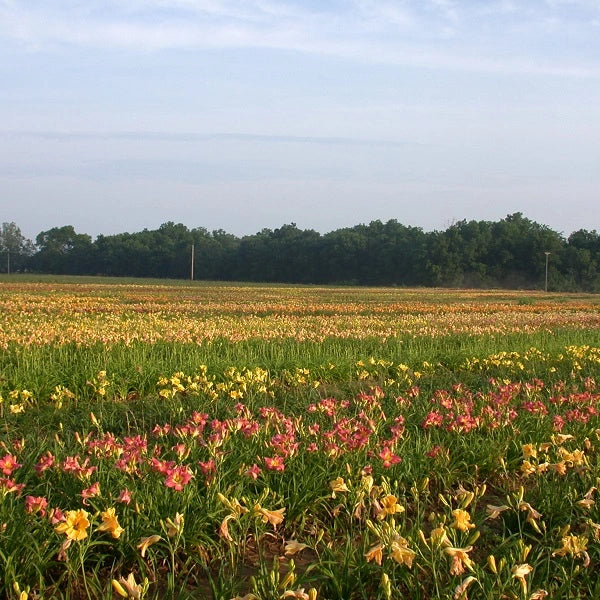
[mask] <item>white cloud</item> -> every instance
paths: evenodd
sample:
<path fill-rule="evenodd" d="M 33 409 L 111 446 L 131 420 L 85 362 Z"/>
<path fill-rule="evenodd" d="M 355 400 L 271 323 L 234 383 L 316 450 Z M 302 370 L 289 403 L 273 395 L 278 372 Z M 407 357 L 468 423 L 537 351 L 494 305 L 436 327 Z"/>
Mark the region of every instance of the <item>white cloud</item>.
<path fill-rule="evenodd" d="M 593 17 L 599 17 L 598 3 L 581 0 L 538 0 L 519 5 L 509 0 L 478 4 L 448 0 L 409 0 L 402 2 L 375 0 L 358 0 L 333 6 L 324 1 L 315 8 L 309 4 L 263 0 L 117 0 L 110 2 L 64 0 L 40 5 L 20 0 L 1 0 L 0 5 L 0 42 L 17 41 L 35 50 L 64 44 L 136 51 L 161 51 L 166 49 L 267 48 L 333 56 L 365 62 L 495 73 L 531 73 L 575 77 L 598 77 L 598 52 L 582 53 L 581 48 L 573 48 L 561 36 L 567 28 L 572 38 L 599 46 Z M 564 51 L 557 61 L 555 50 L 562 42 Z M 552 61 L 547 58 L 547 48 L 553 51 Z M 566 9 L 577 6 L 572 15 Z"/>

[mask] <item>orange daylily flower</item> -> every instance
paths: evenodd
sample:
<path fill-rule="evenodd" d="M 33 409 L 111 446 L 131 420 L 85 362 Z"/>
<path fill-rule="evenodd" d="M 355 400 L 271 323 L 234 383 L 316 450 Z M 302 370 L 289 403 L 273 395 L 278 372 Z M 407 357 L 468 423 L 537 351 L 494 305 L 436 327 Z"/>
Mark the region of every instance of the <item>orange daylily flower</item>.
<path fill-rule="evenodd" d="M 370 548 L 364 555 L 368 563 L 369 562 L 373 561 L 377 564 L 382 565 L 384 544 L 378 543 Z"/>
<path fill-rule="evenodd" d="M 268 522 L 276 528 L 279 524 L 283 522 L 284 516 L 285 508 L 274 510 L 269 510 L 262 508 L 259 504 L 255 504 L 254 509 L 255 514 L 260 515 L 264 523 Z"/>

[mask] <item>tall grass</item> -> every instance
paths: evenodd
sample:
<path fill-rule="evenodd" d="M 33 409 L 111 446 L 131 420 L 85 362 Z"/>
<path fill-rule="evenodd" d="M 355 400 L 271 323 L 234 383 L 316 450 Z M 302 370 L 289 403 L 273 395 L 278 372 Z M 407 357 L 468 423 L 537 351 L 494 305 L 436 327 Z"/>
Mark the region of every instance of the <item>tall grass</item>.
<path fill-rule="evenodd" d="M 594 345 L 598 343 L 598 333 L 594 330 L 564 330 L 529 334 L 510 334 L 503 336 L 480 336 L 458 335 L 450 337 L 411 337 L 384 340 L 373 339 L 355 340 L 327 339 L 322 342 L 298 342 L 291 340 L 271 341 L 253 340 L 234 343 L 223 339 L 194 344 L 157 342 L 152 344 L 137 342 L 107 346 L 98 343 L 91 346 L 78 346 L 74 344 L 24 347 L 13 345 L 0 354 L 0 380 L 6 387 L 30 389 L 39 397 L 47 397 L 56 385 L 64 385 L 82 395 L 88 388 L 86 382 L 99 371 L 106 370 L 124 395 L 129 388 L 143 395 L 152 391 L 158 378 L 177 371 L 192 373 L 201 365 L 206 365 L 214 372 L 221 372 L 232 366 L 240 368 L 258 366 L 276 371 L 298 367 L 315 368 L 331 363 L 337 367 L 332 375 L 342 381 L 351 374 L 357 361 L 373 358 L 405 363 L 417 369 L 425 361 L 441 365 L 450 371 L 470 357 L 483 357 L 501 351 L 524 352 L 532 346 L 554 354 L 569 345 Z"/>

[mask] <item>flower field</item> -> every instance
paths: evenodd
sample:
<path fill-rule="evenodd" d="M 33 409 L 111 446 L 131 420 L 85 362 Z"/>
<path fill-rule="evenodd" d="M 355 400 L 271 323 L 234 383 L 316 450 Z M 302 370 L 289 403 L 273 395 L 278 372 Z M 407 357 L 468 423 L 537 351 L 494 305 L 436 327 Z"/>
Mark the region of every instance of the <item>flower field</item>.
<path fill-rule="evenodd" d="M 263 600 L 296 599 L 539 599 L 600 598 L 600 298 L 592 295 L 559 295 L 524 292 L 197 285 L 153 285 L 92 282 L 34 283 L 13 279 L 0 282 L 0 593 L 8 598 L 193 598 Z"/>

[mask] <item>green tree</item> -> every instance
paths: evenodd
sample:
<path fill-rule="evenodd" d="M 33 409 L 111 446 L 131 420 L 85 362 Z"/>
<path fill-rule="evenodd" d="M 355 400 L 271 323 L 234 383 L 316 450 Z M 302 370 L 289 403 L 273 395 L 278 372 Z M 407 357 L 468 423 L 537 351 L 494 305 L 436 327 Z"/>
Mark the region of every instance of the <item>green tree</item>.
<path fill-rule="evenodd" d="M 565 276 L 570 289 L 576 290 L 580 289 L 595 292 L 600 290 L 600 236 L 596 231 L 578 230 L 569 236 L 565 253 L 564 266 Z"/>
<path fill-rule="evenodd" d="M 0 254 L 5 255 L 5 272 L 8 273 L 21 269 L 29 256 L 33 253 L 34 248 L 32 242 L 23 236 L 19 227 L 13 222 L 3 222 L 0 231 Z"/>
<path fill-rule="evenodd" d="M 32 259 L 31 263 L 34 269 L 40 272 L 58 274 L 88 274 L 94 262 L 92 241 L 89 235 L 76 233 L 73 226 L 56 227 L 38 234 L 36 238 L 36 244 L 38 251 Z"/>

